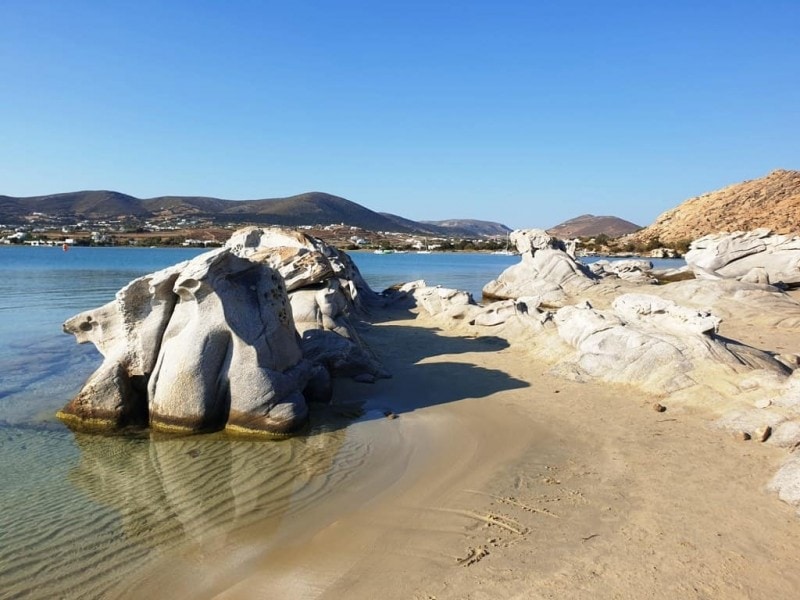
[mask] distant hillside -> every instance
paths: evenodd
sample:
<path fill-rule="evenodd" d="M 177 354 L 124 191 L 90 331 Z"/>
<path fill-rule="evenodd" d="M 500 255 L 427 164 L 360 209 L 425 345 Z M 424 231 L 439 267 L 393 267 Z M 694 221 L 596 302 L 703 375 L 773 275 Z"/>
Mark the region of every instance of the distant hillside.
<path fill-rule="evenodd" d="M 143 219 L 163 217 L 207 219 L 216 223 L 252 223 L 290 226 L 341 223 L 374 231 L 418 232 L 428 234 L 442 234 L 440 229 L 399 217 L 388 217 L 343 198 L 320 192 L 312 192 L 284 198 L 237 201 L 206 197 L 170 196 L 142 199 L 112 191 L 82 191 L 42 196 L 19 198 L 0 195 L 0 223 L 22 223 L 26 215 L 37 212 L 53 216 L 75 219 L 114 219 L 127 216 Z"/>
<path fill-rule="evenodd" d="M 109 191 L 81 191 L 25 198 L 17 198 L 6 196 L 0 196 L 0 222 L 7 221 L 35 212 L 59 215 L 81 216 L 87 218 L 106 218 L 119 215 L 147 216 L 149 212 L 143 205 L 142 201 L 134 197 L 117 192 Z"/>
<path fill-rule="evenodd" d="M 470 234 L 477 237 L 505 236 L 512 231 L 509 227 L 500 223 L 487 221 L 468 219 L 450 219 L 452 220 L 432 221 L 422 221 L 422 223 L 432 225 L 449 230 L 461 232 L 461 234 Z"/>
<path fill-rule="evenodd" d="M 625 239 L 635 243 L 645 243 L 657 238 L 663 242 L 671 243 L 683 240 L 693 240 L 705 235 L 723 232 L 742 231 L 765 227 L 779 233 L 800 234 L 800 171 L 777 170 L 762 178 L 743 182 L 687 200 L 678 206 L 661 214 L 653 224 Z"/>
<path fill-rule="evenodd" d="M 617 217 L 611 216 L 595 216 L 588 213 L 561 223 L 547 230 L 548 234 L 564 239 L 580 237 L 593 237 L 604 234 L 611 238 L 616 238 L 640 230 L 640 226 Z"/>
<path fill-rule="evenodd" d="M 392 230 L 396 231 L 413 230 L 418 233 L 434 236 L 439 236 L 452 234 L 442 228 L 431 225 L 425 222 L 418 222 L 396 215 L 389 213 L 379 213 L 396 225 Z"/>

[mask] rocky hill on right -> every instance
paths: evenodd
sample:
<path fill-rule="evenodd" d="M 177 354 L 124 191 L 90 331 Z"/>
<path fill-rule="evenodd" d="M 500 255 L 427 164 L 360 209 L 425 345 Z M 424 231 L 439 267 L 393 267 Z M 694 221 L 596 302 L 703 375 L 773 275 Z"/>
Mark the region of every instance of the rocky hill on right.
<path fill-rule="evenodd" d="M 657 239 L 666 244 L 695 240 L 703 236 L 723 232 L 748 231 L 764 227 L 781 234 L 800 234 L 800 171 L 782 169 L 773 171 L 765 177 L 736 184 L 686 200 L 680 205 L 661 214 L 654 223 L 637 232 L 624 237 L 621 241 L 645 245 Z"/>

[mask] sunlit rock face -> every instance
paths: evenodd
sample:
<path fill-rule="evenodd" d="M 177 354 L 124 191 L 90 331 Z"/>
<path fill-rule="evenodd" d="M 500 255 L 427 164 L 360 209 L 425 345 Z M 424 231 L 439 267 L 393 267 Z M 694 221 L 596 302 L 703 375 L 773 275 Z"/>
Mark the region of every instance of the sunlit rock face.
<path fill-rule="evenodd" d="M 312 365 L 303 359 L 282 277 L 269 267 L 243 259 L 226 249 L 206 253 L 189 261 L 134 281 L 119 292 L 115 300 L 98 309 L 83 313 L 65 322 L 64 330 L 75 335 L 79 342 L 93 341 L 106 359 L 77 396 L 59 413 L 68 424 L 98 428 L 116 428 L 148 425 L 155 430 L 178 431 L 198 431 L 223 428 L 245 432 L 288 433 L 305 422 L 307 411 L 302 391 L 311 374 Z"/>
<path fill-rule="evenodd" d="M 526 297 L 536 305 L 559 307 L 567 303 L 568 296 L 580 293 L 596 283 L 594 275 L 583 265 L 575 259 L 574 254 L 563 241 L 549 235 L 543 230 L 531 229 L 514 231 L 510 235 L 510 240 L 516 247 L 521 257 L 521 262 L 505 270 L 498 278 L 485 285 L 483 289 L 484 296 L 491 299 L 515 299 Z"/>
<path fill-rule="evenodd" d="M 270 266 L 284 278 L 297 331 L 301 337 L 301 345 L 304 356 L 313 362 L 324 366 L 332 376 L 358 377 L 362 381 L 389 376 L 358 334 L 352 316 L 380 304 L 379 296 L 371 290 L 348 255 L 316 238 L 299 232 L 280 228 L 265 228 L 249 227 L 236 232 L 225 245 L 238 255 Z"/>
<path fill-rule="evenodd" d="M 800 286 L 800 237 L 791 237 L 772 234 L 769 229 L 759 229 L 747 232 L 738 232 L 705 236 L 694 241 L 684 258 L 698 279 L 737 279 L 745 282 L 796 287 Z"/>
<path fill-rule="evenodd" d="M 361 341 L 349 316 L 374 295 L 348 257 L 317 239 L 290 231 L 248 228 L 235 233 L 227 246 L 138 279 L 121 289 L 110 304 L 74 316 L 64 324 L 65 332 L 74 334 L 79 343 L 93 342 L 105 359 L 75 398 L 58 414 L 72 428 L 108 430 L 148 426 L 154 430 L 188 432 L 222 429 L 235 433 L 281 435 L 295 431 L 307 421 L 306 400 L 326 401 L 331 393 L 331 374 L 355 376 L 368 380 L 387 375 Z"/>

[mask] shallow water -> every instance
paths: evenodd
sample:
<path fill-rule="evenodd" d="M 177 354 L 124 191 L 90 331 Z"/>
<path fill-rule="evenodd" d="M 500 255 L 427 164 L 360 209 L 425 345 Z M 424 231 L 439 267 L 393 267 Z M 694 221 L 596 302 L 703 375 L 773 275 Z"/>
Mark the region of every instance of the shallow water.
<path fill-rule="evenodd" d="M 226 548 L 226 540 L 254 523 L 271 533 L 263 544 L 279 543 L 333 495 L 342 493 L 355 478 L 363 484 L 363 471 L 378 471 L 403 452 L 386 453 L 386 449 L 400 446 L 371 414 L 355 420 L 344 418 L 321 406 L 312 410 L 312 426 L 306 435 L 280 442 L 233 441 L 220 434 L 165 438 L 74 435 L 54 419 L 54 412 L 70 399 L 102 360 L 92 345 L 80 345 L 61 332 L 61 323 L 76 313 L 105 304 L 131 279 L 195 256 L 202 250 L 184 249 L 76 248 L 66 252 L 51 248 L 0 248 L 0 482 L 0 598 L 103 598 L 135 593 L 136 586 L 158 563 L 193 548 L 201 552 Z M 519 258 L 484 254 L 352 254 L 368 283 L 377 291 L 399 282 L 425 279 L 428 283 L 469 290 L 477 298 L 483 285 Z"/>

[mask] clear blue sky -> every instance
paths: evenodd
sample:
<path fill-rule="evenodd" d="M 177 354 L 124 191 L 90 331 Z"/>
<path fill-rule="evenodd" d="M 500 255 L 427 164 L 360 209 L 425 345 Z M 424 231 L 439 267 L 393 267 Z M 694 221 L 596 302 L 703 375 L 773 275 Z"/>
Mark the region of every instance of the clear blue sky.
<path fill-rule="evenodd" d="M 500 221 L 514 227 L 548 227 L 583 213 L 616 215 L 644 225 L 688 197 L 782 168 L 800 169 L 800 1 L 583 2 L 554 0 L 510 2 L 250 1 L 160 1 L 1 0 L 0 13 L 0 195 L 34 195 L 83 189 L 113 189 L 140 197 L 173 194 L 243 199 L 284 196 L 314 190 L 337 194 L 371 208 L 415 219 L 473 218 Z"/>

